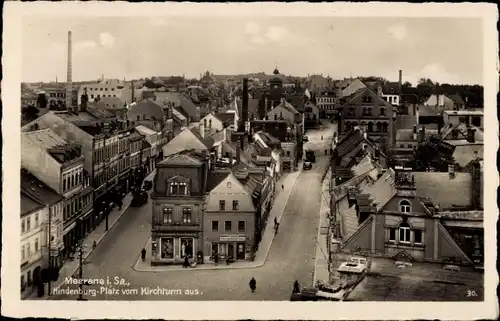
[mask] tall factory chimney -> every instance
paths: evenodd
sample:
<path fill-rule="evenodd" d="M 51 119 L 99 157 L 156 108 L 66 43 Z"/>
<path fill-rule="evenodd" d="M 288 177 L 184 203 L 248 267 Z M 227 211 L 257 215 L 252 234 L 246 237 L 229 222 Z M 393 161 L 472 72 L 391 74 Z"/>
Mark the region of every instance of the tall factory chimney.
<path fill-rule="evenodd" d="M 242 110 L 240 126 L 239 131 L 241 132 L 245 132 L 246 123 L 248 122 L 248 105 L 249 101 L 248 96 L 248 78 L 244 78 L 243 81 L 243 91 L 242 96 L 243 94 L 242 101 Z"/>
<path fill-rule="evenodd" d="M 67 60 L 67 64 L 66 97 L 66 107 L 68 111 L 72 111 L 73 110 L 73 106 L 72 105 L 73 101 L 72 97 L 73 95 L 72 80 L 72 32 L 68 30 L 68 43 Z"/>
<path fill-rule="evenodd" d="M 403 97 L 402 92 L 402 70 L 399 70 L 399 79 L 398 84 L 399 100 L 399 105 L 402 105 L 402 95 Z"/>

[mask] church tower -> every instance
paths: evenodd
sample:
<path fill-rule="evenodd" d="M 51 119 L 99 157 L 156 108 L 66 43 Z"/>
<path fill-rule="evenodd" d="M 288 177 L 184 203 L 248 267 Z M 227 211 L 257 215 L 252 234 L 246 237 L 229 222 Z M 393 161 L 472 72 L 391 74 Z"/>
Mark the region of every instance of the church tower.
<path fill-rule="evenodd" d="M 276 66 L 276 68 L 273 73 L 273 78 L 271 78 L 270 83 L 269 99 L 273 107 L 273 108 L 278 105 L 280 104 L 282 96 L 283 96 L 283 82 L 281 78 L 279 77 L 280 73 Z"/>

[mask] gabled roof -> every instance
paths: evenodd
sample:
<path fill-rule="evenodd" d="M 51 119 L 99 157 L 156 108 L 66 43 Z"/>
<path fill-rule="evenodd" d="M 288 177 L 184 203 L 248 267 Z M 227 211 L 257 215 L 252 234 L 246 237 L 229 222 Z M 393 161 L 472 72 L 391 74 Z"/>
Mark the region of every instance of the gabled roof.
<path fill-rule="evenodd" d="M 180 99 L 180 107 L 185 113 L 189 117 L 191 117 L 191 119 L 195 119 L 197 115 L 197 106 L 188 98 L 183 95 Z"/>
<path fill-rule="evenodd" d="M 40 201 L 26 193 L 21 189 L 21 216 L 28 214 L 41 209 L 45 207 L 45 204 L 44 204 Z"/>
<path fill-rule="evenodd" d="M 365 88 L 366 88 L 366 86 L 360 79 L 356 79 L 352 81 L 351 81 L 349 85 L 344 89 L 342 91 L 342 97 L 350 96 L 351 95 L 360 89 Z"/>
<path fill-rule="evenodd" d="M 426 105 L 422 104 L 417 107 L 418 109 L 418 113 L 419 117 L 424 116 L 439 116 L 443 113 L 444 109 L 444 106 L 437 106 L 437 107 L 433 105 Z"/>
<path fill-rule="evenodd" d="M 338 142 L 336 146 L 337 156 L 338 157 L 342 157 L 350 151 L 356 146 L 360 143 L 365 140 L 363 135 L 360 130 L 354 130 L 352 131 L 351 131 Z"/>
<path fill-rule="evenodd" d="M 388 95 L 395 95 L 399 94 L 399 83 L 397 82 L 384 82 L 382 85 L 382 93 Z"/>
<path fill-rule="evenodd" d="M 351 95 L 344 98 L 345 102 L 344 105 L 349 103 L 360 96 L 364 95 L 364 94 L 368 93 L 377 101 L 381 104 L 383 104 L 387 107 L 392 109 L 393 106 L 390 104 L 385 100 L 368 87 L 363 87 L 365 88 L 361 88 L 356 91 Z"/>
<path fill-rule="evenodd" d="M 173 154 L 168 156 L 162 160 L 159 164 L 163 165 L 184 166 L 201 166 L 202 162 L 196 158 L 188 154 L 183 152 L 178 152 L 180 153 Z"/>
<path fill-rule="evenodd" d="M 140 133 L 140 134 L 144 136 L 149 136 L 156 135 L 159 133 L 147 127 L 142 125 L 139 125 L 134 128 Z"/>
<path fill-rule="evenodd" d="M 230 175 L 230 171 L 210 171 L 209 175 L 207 175 L 207 181 L 206 192 L 210 192 L 216 187 Z"/>
<path fill-rule="evenodd" d="M 250 118 L 253 116 L 252 115 L 256 118 L 260 117 L 259 116 L 259 99 L 248 99 L 248 117 Z M 239 115 L 242 115 L 242 105 L 243 101 L 240 99 L 241 100 L 237 100 L 237 104 L 238 112 Z"/>
<path fill-rule="evenodd" d="M 64 197 L 52 189 L 25 169 L 21 169 L 21 191 L 45 205 L 51 206 L 65 199 Z"/>
<path fill-rule="evenodd" d="M 52 129 L 49 128 L 27 132 L 23 132 L 22 135 L 41 148 L 47 150 L 55 147 L 67 145 L 66 141 L 55 133 Z"/>
<path fill-rule="evenodd" d="M 287 110 L 296 115 L 300 114 L 291 104 L 286 101 L 282 101 L 279 105 L 274 108 L 282 107 L 286 110 Z"/>
<path fill-rule="evenodd" d="M 187 117 L 178 109 L 174 107 L 173 109 L 172 107 L 172 114 L 174 118 L 175 119 L 179 122 L 186 121 L 187 119 Z"/>
<path fill-rule="evenodd" d="M 476 144 L 457 145 L 453 153 L 453 157 L 456 163 L 463 167 L 464 167 L 477 158 L 484 158 L 484 146 L 481 142 Z"/>
<path fill-rule="evenodd" d="M 454 176 L 450 176 L 450 174 L 446 172 L 414 172 L 416 191 L 417 189 L 417 196 L 432 199 L 434 204 L 439 206 L 441 210 L 452 208 L 454 206 L 471 206 L 471 201 L 472 177 L 470 173 L 455 172 Z"/>
<path fill-rule="evenodd" d="M 159 121 L 163 121 L 164 115 L 162 107 L 149 99 L 146 99 L 141 101 L 134 105 L 131 105 L 128 109 L 128 118 L 133 121 L 135 121 L 137 116 L 142 120 L 144 114 L 148 120 L 151 119 Z"/>
<path fill-rule="evenodd" d="M 395 173 L 393 169 L 389 168 L 374 184 L 368 186 L 363 190 L 363 194 L 367 194 L 370 195 L 370 199 L 374 202 L 371 203 L 374 204 L 378 210 L 382 209 L 391 198 L 396 194 L 396 190 L 394 182 L 395 177 Z"/>
<path fill-rule="evenodd" d="M 177 135 L 163 147 L 163 155 L 166 156 L 178 153 L 185 150 L 189 150 L 193 149 L 198 151 L 205 150 L 210 150 L 213 145 L 213 140 L 208 137 L 203 138 L 197 129 L 191 128 L 186 128 Z"/>
<path fill-rule="evenodd" d="M 188 130 L 190 130 L 196 138 L 198 138 L 207 148 L 208 149 L 212 148 L 214 141 L 209 137 L 203 137 L 198 130 L 199 129 L 193 128 L 188 128 Z"/>

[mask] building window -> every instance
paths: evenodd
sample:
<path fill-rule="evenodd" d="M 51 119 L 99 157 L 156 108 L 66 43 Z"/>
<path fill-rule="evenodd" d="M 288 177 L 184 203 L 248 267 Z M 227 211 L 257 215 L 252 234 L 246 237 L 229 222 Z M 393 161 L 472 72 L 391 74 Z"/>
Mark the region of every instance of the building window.
<path fill-rule="evenodd" d="M 420 230 L 415 230 L 413 231 L 414 233 L 414 243 L 417 244 L 422 244 L 422 231 Z"/>
<path fill-rule="evenodd" d="M 390 228 L 389 231 L 389 241 L 394 242 L 396 242 L 396 229 L 394 228 Z"/>
<path fill-rule="evenodd" d="M 220 200 L 219 203 L 219 210 L 221 211 L 225 211 L 225 200 Z"/>
<path fill-rule="evenodd" d="M 22 220 L 21 223 L 21 232 L 24 233 L 25 231 L 25 220 Z"/>
<path fill-rule="evenodd" d="M 399 205 L 400 211 L 402 213 L 410 213 L 411 211 L 411 204 L 410 202 L 406 200 L 402 200 Z"/>
<path fill-rule="evenodd" d="M 225 232 L 231 232 L 232 228 L 232 222 L 230 221 L 225 221 Z"/>
<path fill-rule="evenodd" d="M 238 221 L 238 232 L 245 232 L 245 221 Z"/>
<path fill-rule="evenodd" d="M 160 240 L 160 244 L 161 258 L 164 259 L 173 259 L 174 257 L 174 242 L 173 238 L 161 238 Z"/>
<path fill-rule="evenodd" d="M 192 222 L 192 212 L 191 208 L 184 208 L 183 211 L 183 223 L 188 224 Z"/>
<path fill-rule="evenodd" d="M 175 195 L 179 194 L 178 193 L 178 183 L 170 183 L 170 194 Z"/>
<path fill-rule="evenodd" d="M 399 241 L 402 243 L 410 243 L 410 227 L 408 223 L 402 223 L 399 227 Z"/>
<path fill-rule="evenodd" d="M 380 116 L 385 116 L 385 108 L 381 107 L 383 108 L 380 108 Z"/>
<path fill-rule="evenodd" d="M 173 222 L 173 212 L 172 208 L 164 208 L 163 211 L 163 223 L 165 224 L 169 224 Z"/>
<path fill-rule="evenodd" d="M 31 222 L 30 217 L 27 217 L 26 222 L 26 231 L 30 231 L 31 227 Z"/>
<path fill-rule="evenodd" d="M 218 232 L 219 228 L 219 222 L 217 221 L 212 221 L 212 231 L 214 232 Z"/>
<path fill-rule="evenodd" d="M 24 244 L 21 248 L 21 259 L 24 261 L 26 257 Z"/>
<path fill-rule="evenodd" d="M 35 253 L 38 253 L 39 249 L 39 242 L 37 238 L 35 241 L 34 247 Z"/>
<path fill-rule="evenodd" d="M 189 194 L 187 192 L 187 183 L 183 182 L 181 183 L 179 183 L 179 195 L 185 195 Z"/>
<path fill-rule="evenodd" d="M 37 213 L 35 213 L 35 227 L 38 227 L 39 225 L 39 214 Z"/>
<path fill-rule="evenodd" d="M 404 148 L 406 146 L 404 144 L 400 144 L 400 148 Z"/>
<path fill-rule="evenodd" d="M 237 211 L 239 209 L 239 205 L 237 200 L 233 200 L 232 205 L 232 207 L 233 211 Z"/>
<path fill-rule="evenodd" d="M 290 151 L 286 151 L 286 155 L 287 157 L 291 157 L 291 152 Z"/>

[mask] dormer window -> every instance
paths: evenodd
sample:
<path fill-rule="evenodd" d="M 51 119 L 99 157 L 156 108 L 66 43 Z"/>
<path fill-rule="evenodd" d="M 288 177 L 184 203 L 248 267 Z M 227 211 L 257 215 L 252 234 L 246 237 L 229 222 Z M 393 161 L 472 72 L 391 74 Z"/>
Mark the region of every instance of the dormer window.
<path fill-rule="evenodd" d="M 400 212 L 403 213 L 410 213 L 411 211 L 411 204 L 410 202 L 406 200 L 402 200 L 399 205 Z"/>
<path fill-rule="evenodd" d="M 187 195 L 187 184 L 183 182 L 181 183 L 179 183 L 179 195 Z"/>

